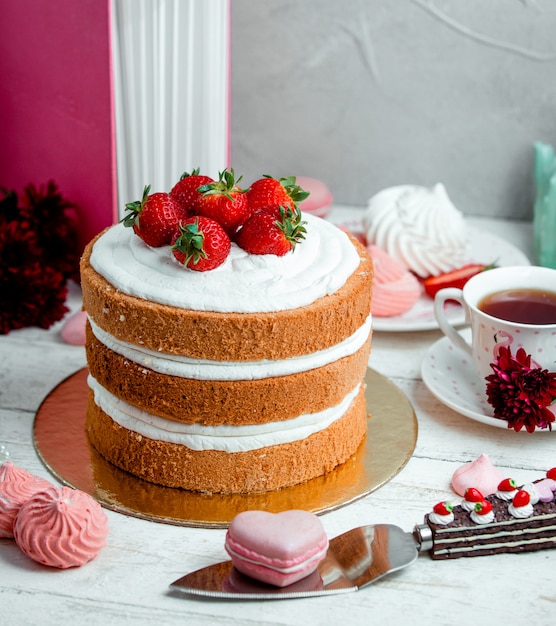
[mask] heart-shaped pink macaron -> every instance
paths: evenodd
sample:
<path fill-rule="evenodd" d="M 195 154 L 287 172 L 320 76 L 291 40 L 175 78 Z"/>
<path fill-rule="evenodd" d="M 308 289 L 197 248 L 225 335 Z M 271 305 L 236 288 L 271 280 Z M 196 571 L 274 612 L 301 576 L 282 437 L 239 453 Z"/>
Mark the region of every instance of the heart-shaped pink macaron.
<path fill-rule="evenodd" d="M 286 586 L 311 574 L 326 554 L 328 540 L 320 519 L 312 513 L 299 510 L 290 510 L 275 514 L 264 511 L 246 511 L 234 517 L 227 533 L 225 546 L 235 567 L 244 574 L 265 582 L 279 586 Z"/>

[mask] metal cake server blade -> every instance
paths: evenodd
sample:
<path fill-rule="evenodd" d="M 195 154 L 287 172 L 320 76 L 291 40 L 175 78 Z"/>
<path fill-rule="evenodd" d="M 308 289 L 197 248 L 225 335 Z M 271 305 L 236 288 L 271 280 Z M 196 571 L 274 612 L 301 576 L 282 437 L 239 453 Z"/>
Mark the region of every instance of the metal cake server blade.
<path fill-rule="evenodd" d="M 422 546 L 414 536 L 396 526 L 387 524 L 376 524 L 355 528 L 332 539 L 326 556 L 314 573 L 297 582 L 282 588 L 260 582 L 244 575 L 234 568 L 231 561 L 221 562 L 190 573 L 173 582 L 169 587 L 174 591 L 183 594 L 225 599 L 248 600 L 289 599 L 352 592 L 363 588 L 387 575 L 414 563 Z"/>

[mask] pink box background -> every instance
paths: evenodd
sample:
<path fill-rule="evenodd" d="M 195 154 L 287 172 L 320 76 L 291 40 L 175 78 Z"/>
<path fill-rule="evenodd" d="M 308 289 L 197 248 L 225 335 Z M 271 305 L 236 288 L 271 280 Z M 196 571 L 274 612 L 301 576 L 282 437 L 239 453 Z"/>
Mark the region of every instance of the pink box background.
<path fill-rule="evenodd" d="M 0 186 L 21 193 L 30 182 L 38 186 L 54 180 L 64 197 L 80 207 L 82 224 L 80 234 L 82 246 L 94 235 L 117 220 L 117 188 L 111 64 L 110 13 L 109 0 L 0 0 L 0 119 L 1 129 L 0 152 Z"/>

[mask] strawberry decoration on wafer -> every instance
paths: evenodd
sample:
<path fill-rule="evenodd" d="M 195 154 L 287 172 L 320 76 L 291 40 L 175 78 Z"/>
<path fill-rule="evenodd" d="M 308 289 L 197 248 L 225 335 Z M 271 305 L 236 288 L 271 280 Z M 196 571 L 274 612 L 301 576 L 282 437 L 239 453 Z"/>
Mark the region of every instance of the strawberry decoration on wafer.
<path fill-rule="evenodd" d="M 533 513 L 533 507 L 530 495 L 526 490 L 522 489 L 517 491 L 508 507 L 508 512 L 514 517 L 519 519 L 530 517 Z"/>
<path fill-rule="evenodd" d="M 515 480 L 511 478 L 506 478 L 499 483 L 496 493 L 496 496 L 501 499 L 509 501 L 512 500 L 517 491 L 517 484 Z"/>
<path fill-rule="evenodd" d="M 434 523 L 441 525 L 445 525 L 449 524 L 454 521 L 453 506 L 451 502 L 447 501 L 442 501 L 433 506 L 433 511 L 429 515 L 429 520 Z"/>
<path fill-rule="evenodd" d="M 467 511 L 473 511 L 477 503 L 484 501 L 484 497 L 482 493 L 477 489 L 473 487 L 470 487 L 465 490 L 464 498 L 461 503 L 462 508 Z"/>
<path fill-rule="evenodd" d="M 494 519 L 494 515 L 490 501 L 484 499 L 480 502 L 477 502 L 473 510 L 470 515 L 473 522 L 477 524 L 486 524 L 492 522 Z"/>

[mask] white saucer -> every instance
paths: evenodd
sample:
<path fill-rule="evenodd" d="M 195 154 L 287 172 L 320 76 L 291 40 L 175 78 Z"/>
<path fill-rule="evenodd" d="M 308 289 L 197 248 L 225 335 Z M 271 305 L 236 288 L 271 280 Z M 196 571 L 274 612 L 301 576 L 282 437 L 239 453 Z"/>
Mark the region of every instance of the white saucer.
<path fill-rule="evenodd" d="M 464 263 L 475 263 L 490 264 L 495 263 L 499 266 L 530 265 L 529 259 L 516 247 L 512 244 L 492 233 L 469 226 L 468 229 L 470 242 L 469 247 L 469 259 Z M 434 300 L 424 293 L 413 307 L 401 315 L 389 317 L 373 317 L 373 331 L 403 332 L 433 330 L 439 328 L 434 315 Z M 447 314 L 453 324 L 459 325 L 464 323 L 464 316 L 462 308 L 455 305 Z"/>
<path fill-rule="evenodd" d="M 423 359 L 421 367 L 421 375 L 423 381 L 430 391 L 440 402 L 457 412 L 476 421 L 492 426 L 508 430 L 507 422 L 494 417 L 492 408 L 486 399 L 486 383 L 480 379 L 470 358 L 452 344 L 448 338 L 444 337 L 431 346 Z M 464 329 L 462 334 L 466 340 L 470 341 L 470 329 Z M 548 429 L 541 429 L 537 428 L 535 432 L 556 432 Z M 520 433 L 528 433 L 523 428 Z"/>

